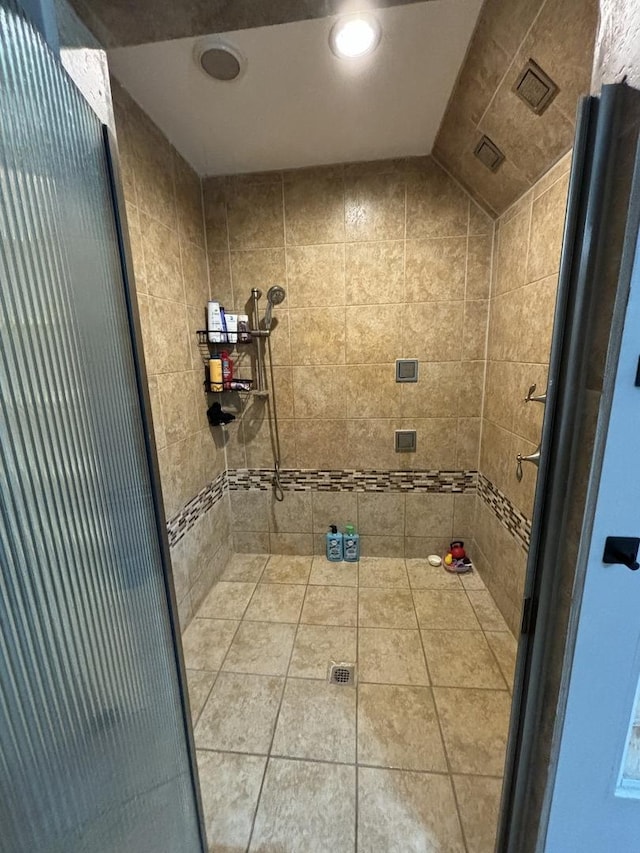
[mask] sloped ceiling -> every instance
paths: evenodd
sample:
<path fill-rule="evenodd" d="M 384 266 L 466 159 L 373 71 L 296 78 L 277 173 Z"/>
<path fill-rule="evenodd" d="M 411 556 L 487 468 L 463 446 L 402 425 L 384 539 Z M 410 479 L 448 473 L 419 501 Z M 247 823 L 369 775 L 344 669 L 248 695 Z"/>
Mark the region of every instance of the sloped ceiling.
<path fill-rule="evenodd" d="M 575 130 L 575 117 L 578 99 L 589 91 L 598 16 L 598 0 L 486 0 L 465 60 L 434 145 L 433 155 L 489 212 L 500 215 L 572 147 Z M 511 91 L 528 59 L 533 59 L 560 88 L 556 98 L 542 115 L 536 115 Z M 492 172 L 474 156 L 474 149 L 484 133 L 505 153 L 505 160 L 496 172 Z"/>
<path fill-rule="evenodd" d="M 363 4 L 362 0 L 231 0 L 138 0 L 134 3 L 129 0 L 70 0 L 78 15 L 106 48 L 141 44 L 253 28 L 326 17 L 347 12 L 353 7 L 359 11 L 364 6 L 371 8 L 383 8 L 409 4 L 419 0 L 372 0 Z"/>
<path fill-rule="evenodd" d="M 111 72 L 200 174 L 230 174 L 429 154 L 477 20 L 482 0 L 437 0 L 378 10 L 383 35 L 379 46 L 372 55 L 348 64 L 336 57 L 329 48 L 329 33 L 336 18 L 325 18 L 225 33 L 223 38 L 246 58 L 246 72 L 230 85 L 210 80 L 193 60 L 197 37 L 109 50 L 108 55 Z"/>

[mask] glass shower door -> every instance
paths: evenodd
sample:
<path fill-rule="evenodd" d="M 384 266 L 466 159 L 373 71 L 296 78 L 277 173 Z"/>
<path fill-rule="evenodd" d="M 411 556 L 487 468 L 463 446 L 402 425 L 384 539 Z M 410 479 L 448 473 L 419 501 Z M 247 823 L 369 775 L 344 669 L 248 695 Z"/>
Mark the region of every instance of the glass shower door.
<path fill-rule="evenodd" d="M 202 849 L 196 790 L 149 465 L 101 124 L 12 0 L 0 0 L 0 851 L 45 851 L 105 853 L 193 853 Z"/>

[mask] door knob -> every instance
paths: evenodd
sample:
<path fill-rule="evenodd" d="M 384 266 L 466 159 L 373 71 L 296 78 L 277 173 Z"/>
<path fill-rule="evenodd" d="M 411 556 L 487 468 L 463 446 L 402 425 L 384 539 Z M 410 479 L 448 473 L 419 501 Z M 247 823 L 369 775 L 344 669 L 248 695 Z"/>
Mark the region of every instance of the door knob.
<path fill-rule="evenodd" d="M 516 475 L 517 480 L 521 482 L 523 475 L 522 463 L 527 462 L 531 463 L 538 467 L 540 462 L 541 452 L 540 445 L 533 453 L 527 456 L 523 456 L 522 454 L 518 453 L 516 457 L 517 462 Z"/>

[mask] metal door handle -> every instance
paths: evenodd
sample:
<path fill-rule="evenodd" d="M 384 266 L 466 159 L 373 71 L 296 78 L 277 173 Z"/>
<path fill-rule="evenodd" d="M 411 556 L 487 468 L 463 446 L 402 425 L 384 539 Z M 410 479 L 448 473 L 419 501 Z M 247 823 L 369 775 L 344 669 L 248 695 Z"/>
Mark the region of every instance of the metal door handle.
<path fill-rule="evenodd" d="M 537 385 L 533 383 L 529 388 L 526 397 L 524 398 L 524 402 L 539 402 L 546 405 L 547 396 L 546 391 L 544 394 L 535 396 L 534 395 Z"/>
<path fill-rule="evenodd" d="M 529 462 L 533 464 L 537 467 L 539 467 L 541 452 L 540 445 L 533 453 L 527 456 L 523 456 L 522 454 L 518 453 L 516 457 L 517 460 L 516 477 L 518 481 L 522 480 L 523 475 L 522 462 Z"/>

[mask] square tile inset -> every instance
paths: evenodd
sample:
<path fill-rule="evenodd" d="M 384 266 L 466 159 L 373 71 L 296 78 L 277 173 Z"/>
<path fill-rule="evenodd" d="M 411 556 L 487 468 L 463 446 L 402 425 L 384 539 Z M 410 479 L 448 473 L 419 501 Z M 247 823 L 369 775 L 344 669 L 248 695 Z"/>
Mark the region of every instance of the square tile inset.
<path fill-rule="evenodd" d="M 502 787 L 502 779 L 476 776 L 454 776 L 453 779 L 459 805 L 460 816 L 465 833 L 469 853 L 494 853 Z"/>
<path fill-rule="evenodd" d="M 361 767 L 358 774 L 358 852 L 363 853 L 423 853 L 428 850 L 461 853 L 465 851 L 452 785 L 449 776 Z"/>
<path fill-rule="evenodd" d="M 200 607 L 198 616 L 206 618 L 241 619 L 255 588 L 255 583 L 239 582 L 217 582 L 213 586 Z"/>
<path fill-rule="evenodd" d="M 360 570 L 359 583 L 361 587 L 382 587 L 389 588 L 398 587 L 407 588 L 409 584 L 404 559 L 400 558 L 370 557 L 363 557 L 360 562 Z"/>
<path fill-rule="evenodd" d="M 427 662 L 433 685 L 437 686 L 500 689 L 506 689 L 506 684 L 482 631 L 434 630 L 423 630 L 422 634 Z"/>
<path fill-rule="evenodd" d="M 297 632 L 289 669 L 289 676 L 320 679 L 326 678 L 330 661 L 341 662 L 352 662 L 356 660 L 356 628 L 347 627 L 300 624 Z"/>
<path fill-rule="evenodd" d="M 417 625 L 411 592 L 407 590 L 382 588 L 361 588 L 359 595 L 359 625 L 368 627 L 416 629 Z"/>
<path fill-rule="evenodd" d="M 270 675 L 286 675 L 297 626 L 292 624 L 278 623 L 250 622 L 244 621 L 240 626 L 229 649 L 222 670 L 251 674 Z"/>
<path fill-rule="evenodd" d="M 249 841 L 254 814 L 256 809 L 266 762 L 264 757 L 204 751 L 200 750 L 197 754 L 197 759 L 208 845 L 210 851 L 245 850 Z"/>
<path fill-rule="evenodd" d="M 309 581 L 311 585 L 358 586 L 358 564 L 348 562 L 332 563 L 323 557 L 317 556 L 313 558 L 313 565 Z"/>
<path fill-rule="evenodd" d="M 388 685 L 360 684 L 358 688 L 358 764 L 374 765 L 390 768 L 439 772 L 447 772 L 447 765 L 432 694 L 430 688 Z"/>
<path fill-rule="evenodd" d="M 415 630 L 381 629 L 374 628 L 360 628 L 359 635 L 358 673 L 360 682 L 369 682 L 429 686 L 429 681 L 419 632 Z"/>
<path fill-rule="evenodd" d="M 356 715 L 356 691 L 352 688 L 333 685 L 323 681 L 289 678 L 286 683 L 272 750 L 272 755 L 348 763 L 355 763 Z"/>
<path fill-rule="evenodd" d="M 260 754 L 268 754 L 284 682 L 284 678 L 228 673 L 221 673 L 202 712 L 194 733 L 197 748 Z"/>
<path fill-rule="evenodd" d="M 200 670 L 188 670 L 186 672 L 192 723 L 195 724 L 204 705 L 215 680 L 217 673 Z"/>
<path fill-rule="evenodd" d="M 259 621 L 297 623 L 299 618 L 305 591 L 305 586 L 293 584 L 269 584 L 261 583 L 257 586 L 244 618 L 249 621 Z"/>
<path fill-rule="evenodd" d="M 230 645 L 239 622 L 230 620 L 217 620 L 194 618 L 187 628 L 182 636 L 182 642 L 186 669 L 217 671 L 220 667 Z"/>
<path fill-rule="evenodd" d="M 311 568 L 312 558 L 304 556 L 284 555 L 272 555 L 269 560 L 262 577 L 262 583 L 303 584 L 307 584 Z"/>
<path fill-rule="evenodd" d="M 231 558 L 222 575 L 221 580 L 226 581 L 256 582 L 260 579 L 266 563 L 268 559 L 268 555 L 254 554 L 245 554 L 235 553 Z"/>
<path fill-rule="evenodd" d="M 357 622 L 357 592 L 355 588 L 332 586 L 308 586 L 301 617 L 301 623 L 320 625 L 355 626 Z"/>
<path fill-rule="evenodd" d="M 418 621 L 421 628 L 430 629 L 480 630 L 480 626 L 464 590 L 457 591 L 441 590 L 414 590 L 413 594 Z"/>
<path fill-rule="evenodd" d="M 511 702 L 510 694 L 505 691 L 435 687 L 433 690 L 446 748 L 453 773 L 501 776 L 503 772 Z"/>
<path fill-rule="evenodd" d="M 253 837 L 250 848 L 251 853 L 272 853 L 285 850 L 290 853 L 353 853 L 355 842 L 355 767 L 343 765 L 281 759 L 270 759 L 268 765 L 255 823 Z"/>
<path fill-rule="evenodd" d="M 406 563 L 410 584 L 413 589 L 448 589 L 460 591 L 461 587 L 461 581 L 458 575 L 448 572 L 441 566 L 435 567 L 430 564 L 427 559 L 407 559 Z"/>

